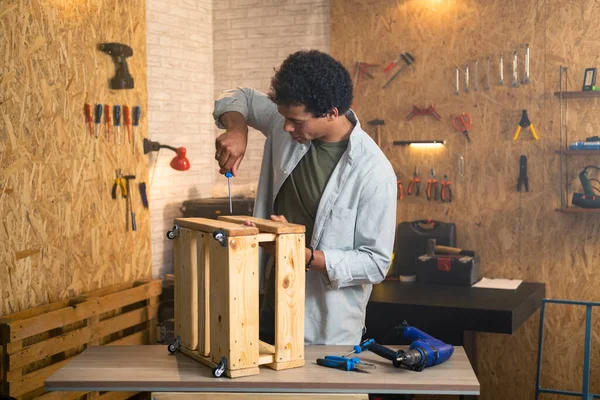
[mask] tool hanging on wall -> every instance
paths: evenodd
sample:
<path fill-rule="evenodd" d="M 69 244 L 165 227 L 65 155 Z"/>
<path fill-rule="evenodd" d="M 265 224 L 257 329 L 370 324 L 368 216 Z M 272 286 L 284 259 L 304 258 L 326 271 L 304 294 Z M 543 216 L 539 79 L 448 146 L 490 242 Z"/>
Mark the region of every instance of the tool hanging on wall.
<path fill-rule="evenodd" d="M 461 176 L 461 178 L 464 174 L 464 158 L 462 154 L 460 154 L 459 157 L 458 166 L 459 176 Z"/>
<path fill-rule="evenodd" d="M 458 66 L 456 67 L 455 68 L 456 81 L 455 84 L 455 95 L 459 95 L 460 91 L 459 88 L 460 70 Z"/>
<path fill-rule="evenodd" d="M 114 172 L 116 173 L 116 177 L 113 183 L 111 194 L 112 199 L 117 199 L 117 191 L 120 187 L 122 197 L 127 199 L 127 188 L 125 180 L 122 175 L 121 170 L 122 169 L 118 169 Z"/>
<path fill-rule="evenodd" d="M 123 109 L 124 119 L 124 123 L 126 126 L 128 137 L 128 143 L 131 143 L 131 131 L 130 129 L 131 125 L 130 110 L 128 106 L 124 104 Z"/>
<path fill-rule="evenodd" d="M 96 104 L 95 107 L 95 121 L 96 128 L 95 133 L 95 137 L 98 138 L 100 133 L 100 126 L 101 122 L 102 112 L 103 109 L 102 104 Z"/>
<path fill-rule="evenodd" d="M 466 138 L 469 143 L 471 142 L 468 131 L 472 128 L 472 120 L 469 114 L 463 113 L 458 115 L 453 118 L 453 125 L 456 130 L 462 133 Z"/>
<path fill-rule="evenodd" d="M 111 108 L 109 104 L 105 104 L 104 107 L 104 111 L 105 121 L 106 125 L 107 139 L 110 140 L 110 135 L 111 117 Z"/>
<path fill-rule="evenodd" d="M 527 158 L 525 155 L 521 155 L 519 161 L 519 174 L 517 186 L 517 191 L 520 192 L 523 185 L 525 187 L 525 191 L 528 192 L 529 190 L 527 171 Z"/>
<path fill-rule="evenodd" d="M 381 119 L 375 119 L 367 122 L 369 123 L 368 124 L 375 126 L 376 126 L 376 141 L 378 146 L 381 147 L 381 140 L 380 127 L 385 124 L 385 121 Z"/>
<path fill-rule="evenodd" d="M 529 44 L 525 44 L 525 74 L 523 80 L 522 79 L 522 84 L 528 84 L 530 81 L 530 71 L 529 67 L 530 53 Z"/>
<path fill-rule="evenodd" d="M 133 109 L 133 140 L 132 153 L 135 154 L 136 146 L 136 140 L 139 123 L 141 115 L 141 110 L 140 106 L 134 106 Z"/>
<path fill-rule="evenodd" d="M 486 83 L 483 90 L 488 91 L 490 90 L 490 61 L 491 61 L 489 56 L 487 56 L 486 59 Z"/>
<path fill-rule="evenodd" d="M 512 87 L 515 88 L 519 87 L 518 75 L 517 66 L 518 53 L 519 52 L 515 51 L 513 53 L 513 80 Z"/>
<path fill-rule="evenodd" d="M 372 79 L 374 79 L 374 77 L 368 72 L 368 68 L 375 67 L 379 66 L 376 64 L 369 64 L 361 61 L 357 61 L 355 64 L 355 70 L 356 68 L 355 77 L 355 92 L 357 91 L 359 87 L 362 80 L 364 80 L 364 76 L 366 76 Z"/>
<path fill-rule="evenodd" d="M 433 198 L 435 200 L 439 199 L 438 198 L 438 186 L 437 184 L 438 182 L 433 168 L 431 168 L 428 181 L 427 190 L 427 199 L 430 200 Z"/>
<path fill-rule="evenodd" d="M 84 106 L 84 110 L 85 118 L 89 127 L 90 137 L 94 138 L 93 137 L 93 118 L 92 114 L 91 105 L 86 103 Z"/>
<path fill-rule="evenodd" d="M 143 207 L 147 209 L 149 206 L 147 196 L 146 184 L 145 182 L 141 182 L 139 185 L 140 196 L 142 201 Z"/>
<path fill-rule="evenodd" d="M 500 77 L 499 81 L 499 85 L 503 85 L 504 82 L 503 77 L 503 56 L 501 53 L 499 56 L 499 77 Z"/>
<path fill-rule="evenodd" d="M 413 56 L 409 53 L 405 52 L 400 55 L 401 59 L 405 62 L 405 65 L 403 66 L 397 71 L 392 76 L 384 85 L 383 88 L 385 88 L 390 85 L 391 82 L 405 69 L 413 63 L 415 62 L 415 60 Z"/>
<path fill-rule="evenodd" d="M 474 91 L 478 91 L 478 84 L 479 80 L 478 75 L 478 60 L 475 61 L 474 70 Z"/>
<path fill-rule="evenodd" d="M 467 94 L 469 91 L 469 66 L 467 65 L 464 66 L 465 74 L 465 85 L 464 90 Z"/>
<path fill-rule="evenodd" d="M 441 182 L 441 201 L 444 202 L 452 202 L 452 196 L 451 181 L 447 179 L 449 178 L 445 174 Z"/>
<path fill-rule="evenodd" d="M 597 185 L 600 181 L 596 178 L 592 178 L 588 177 L 589 170 L 600 170 L 599 166 L 590 165 L 585 167 L 579 174 L 579 178 L 583 189 L 583 193 L 574 192 L 572 198 L 572 204 L 582 208 L 600 208 L 600 196 L 598 193 L 600 190 L 597 186 L 593 186 L 591 182 L 594 181 Z"/>
<path fill-rule="evenodd" d="M 419 173 L 418 167 L 415 167 L 415 169 L 413 173 L 413 177 L 410 180 L 409 186 L 408 187 L 407 194 L 410 195 L 414 192 L 415 196 L 419 196 L 420 190 L 420 179 L 418 175 Z"/>
<path fill-rule="evenodd" d="M 132 232 L 137 230 L 136 221 L 136 216 L 133 207 L 133 203 L 132 199 L 133 197 L 133 193 L 130 188 L 130 181 L 136 179 L 136 175 L 127 175 L 123 177 L 125 179 L 126 183 L 126 189 L 128 194 L 127 199 L 128 197 L 128 206 L 131 217 L 131 228 Z M 127 222 L 127 227 L 129 227 L 129 225 Z"/>
<path fill-rule="evenodd" d="M 403 200 L 403 186 L 402 181 L 401 179 L 397 179 L 397 199 L 399 200 Z"/>
<path fill-rule="evenodd" d="M 126 60 L 127 58 L 132 56 L 133 52 L 132 48 L 124 44 L 118 43 L 103 43 L 98 45 L 99 50 L 111 56 L 115 64 L 116 70 L 115 76 L 110 81 L 110 89 L 134 89 L 134 80 L 129 72 Z"/>
<path fill-rule="evenodd" d="M 120 132 L 121 124 L 121 106 L 119 105 L 115 105 L 113 109 L 114 113 L 114 125 L 117 126 L 117 144 L 120 145 L 121 143 L 121 136 Z"/>
<path fill-rule="evenodd" d="M 528 117 L 527 112 L 525 109 L 523 109 L 521 119 L 516 129 L 515 133 L 513 137 L 513 141 L 518 139 L 519 136 L 522 128 L 525 129 L 529 128 L 530 131 L 534 139 L 538 141 L 539 137 L 533 125 L 530 121 Z"/>
<path fill-rule="evenodd" d="M 410 120 L 415 116 L 418 115 L 431 115 L 438 120 L 441 120 L 441 116 L 439 114 L 435 109 L 433 105 L 431 105 L 427 108 L 419 108 L 415 105 L 413 105 L 413 107 L 412 111 L 408 114 L 407 119 Z"/>

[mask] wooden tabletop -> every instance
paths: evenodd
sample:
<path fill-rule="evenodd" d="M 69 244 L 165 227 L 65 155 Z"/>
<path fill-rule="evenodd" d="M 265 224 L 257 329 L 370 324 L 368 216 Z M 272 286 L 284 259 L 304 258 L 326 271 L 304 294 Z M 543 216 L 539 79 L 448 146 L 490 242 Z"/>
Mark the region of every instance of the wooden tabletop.
<path fill-rule="evenodd" d="M 258 375 L 234 379 L 213 377 L 211 369 L 178 352 L 174 355 L 169 354 L 166 345 L 145 345 L 141 346 L 98 346 L 87 349 L 46 380 L 45 386 L 48 391 L 106 391 L 231 392 L 344 393 L 394 393 L 479 395 L 480 385 L 462 347 L 456 347 L 453 355 L 447 362 L 418 372 L 394 368 L 390 362 L 368 351 L 360 354 L 360 359 L 377 365 L 373 372 L 343 371 L 316 365 L 316 359 L 328 355 L 342 355 L 348 351 L 349 346 L 307 346 L 305 350 L 306 362 L 305 367 L 276 371 L 262 366 Z M 395 349 L 400 347 L 390 346 Z"/>

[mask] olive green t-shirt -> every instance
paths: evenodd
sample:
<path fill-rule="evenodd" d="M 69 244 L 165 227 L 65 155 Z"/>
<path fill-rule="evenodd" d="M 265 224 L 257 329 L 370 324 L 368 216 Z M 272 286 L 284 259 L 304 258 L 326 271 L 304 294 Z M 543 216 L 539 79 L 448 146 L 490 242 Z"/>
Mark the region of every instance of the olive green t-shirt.
<path fill-rule="evenodd" d="M 289 222 L 304 225 L 306 229 L 305 238 L 307 247 L 311 240 L 314 223 L 322 194 L 338 162 L 348 146 L 348 140 L 337 142 L 324 142 L 317 140 L 312 140 L 310 148 L 283 184 L 276 198 L 275 205 L 275 211 L 277 215 L 284 215 Z"/>

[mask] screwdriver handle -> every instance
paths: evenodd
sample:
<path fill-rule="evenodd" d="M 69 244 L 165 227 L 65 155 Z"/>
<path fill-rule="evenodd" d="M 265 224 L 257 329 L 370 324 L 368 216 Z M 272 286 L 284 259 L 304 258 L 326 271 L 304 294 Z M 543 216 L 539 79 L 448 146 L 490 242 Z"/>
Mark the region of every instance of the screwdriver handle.
<path fill-rule="evenodd" d="M 370 351 L 382 357 L 392 361 L 395 361 L 397 357 L 396 354 L 397 352 L 386 347 L 378 344 L 376 343 L 372 343 L 369 348 Z"/>
<path fill-rule="evenodd" d="M 95 122 L 96 124 L 100 124 L 101 123 L 102 111 L 103 109 L 101 104 L 96 104 L 95 109 Z"/>
<path fill-rule="evenodd" d="M 396 65 L 397 61 L 395 60 L 391 62 L 385 67 L 384 72 L 388 72 L 389 71 Z"/>
<path fill-rule="evenodd" d="M 128 106 L 123 106 L 124 119 L 125 125 L 131 125 L 130 112 L 130 110 Z"/>
<path fill-rule="evenodd" d="M 133 126 L 138 126 L 141 114 L 141 110 L 140 106 L 136 106 L 134 107 L 133 108 Z"/>
<path fill-rule="evenodd" d="M 227 171 L 225 174 L 225 177 L 230 178 L 234 177 L 233 176 L 232 172 L 231 171 Z"/>
<path fill-rule="evenodd" d="M 121 122 L 121 106 L 119 105 L 115 105 L 113 109 L 114 115 L 115 126 L 120 126 Z"/>
<path fill-rule="evenodd" d="M 91 105 L 86 103 L 84 106 L 84 111 L 87 123 L 88 123 L 90 131 L 90 136 L 93 137 L 93 128 L 92 126 L 93 120 L 91 108 Z"/>
<path fill-rule="evenodd" d="M 105 104 L 104 106 L 104 110 L 105 120 L 109 125 L 112 121 L 111 120 L 111 111 L 110 113 L 111 108 L 109 104 Z"/>
<path fill-rule="evenodd" d="M 131 211 L 132 227 L 132 231 L 136 231 L 136 221 L 135 212 Z"/>

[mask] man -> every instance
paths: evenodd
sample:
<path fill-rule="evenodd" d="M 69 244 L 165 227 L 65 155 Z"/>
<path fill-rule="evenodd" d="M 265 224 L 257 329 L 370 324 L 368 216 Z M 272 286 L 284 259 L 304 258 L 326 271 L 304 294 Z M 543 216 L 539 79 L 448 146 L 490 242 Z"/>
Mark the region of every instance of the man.
<path fill-rule="evenodd" d="M 353 89 L 349 73 L 340 63 L 325 53 L 313 50 L 293 53 L 283 63 L 272 79 L 269 96 L 252 89 L 240 88 L 224 92 L 216 102 L 213 114 L 217 125 L 226 131 L 216 139 L 216 155 L 222 175 L 229 170 L 235 175 L 246 150 L 248 133 L 248 125 L 262 132 L 266 138 L 254 213 L 258 217 L 300 224 L 306 227 L 306 259 L 309 269 L 306 273 L 305 340 L 307 344 L 355 345 L 359 343 L 364 332 L 365 310 L 373 285 L 381 282 L 388 272 L 393 245 L 396 216 L 396 179 L 392 166 L 376 144 L 363 130 L 354 112 L 350 110 Z"/>

